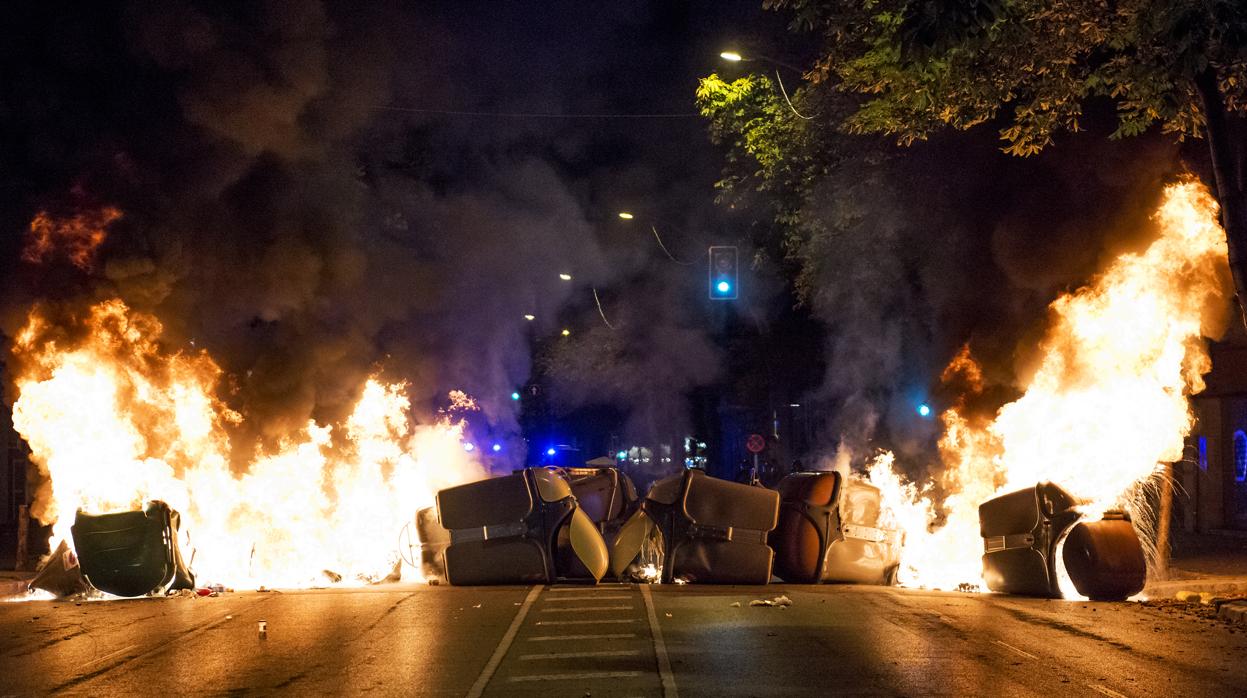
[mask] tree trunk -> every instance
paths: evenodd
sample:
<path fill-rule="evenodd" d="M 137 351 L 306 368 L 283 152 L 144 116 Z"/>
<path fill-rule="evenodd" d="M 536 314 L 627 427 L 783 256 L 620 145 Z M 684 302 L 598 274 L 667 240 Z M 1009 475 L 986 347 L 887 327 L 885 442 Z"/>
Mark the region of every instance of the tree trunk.
<path fill-rule="evenodd" d="M 1239 183 L 1237 149 L 1231 134 L 1231 127 L 1214 68 L 1210 66 L 1196 76 L 1195 84 L 1200 95 L 1205 118 L 1205 125 L 1223 227 L 1227 238 L 1229 263 L 1234 283 L 1241 321 L 1247 326 L 1247 199 Z"/>

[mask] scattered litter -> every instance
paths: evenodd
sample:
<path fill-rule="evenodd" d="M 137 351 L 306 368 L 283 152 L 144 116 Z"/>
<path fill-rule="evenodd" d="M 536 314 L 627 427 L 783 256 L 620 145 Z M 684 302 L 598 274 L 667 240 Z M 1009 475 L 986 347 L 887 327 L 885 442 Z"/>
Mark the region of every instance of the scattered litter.
<path fill-rule="evenodd" d="M 730 604 L 730 607 L 737 608 L 739 608 L 743 605 L 738 601 Z"/>
<path fill-rule="evenodd" d="M 670 618 L 672 618 L 673 617 L 671 613 L 664 613 L 665 617 Z"/>
<path fill-rule="evenodd" d="M 977 593 L 979 590 L 979 584 L 967 583 L 964 582 L 957 585 L 956 590 L 960 592 L 967 593 Z"/>
<path fill-rule="evenodd" d="M 786 607 L 792 605 L 791 599 L 785 595 L 781 595 L 771 599 L 756 599 L 751 601 L 749 605 L 752 607 L 759 607 L 763 606 L 770 607 Z"/>
<path fill-rule="evenodd" d="M 194 592 L 201 597 L 205 597 L 215 595 L 211 588 L 199 588 Z"/>
<path fill-rule="evenodd" d="M 266 639 L 267 635 L 267 620 L 258 620 L 258 630 L 259 638 Z"/>
<path fill-rule="evenodd" d="M 477 604 L 472 607 L 478 609 L 482 607 L 482 604 L 480 603 Z"/>
<path fill-rule="evenodd" d="M 227 620 L 232 620 L 233 618 L 233 616 L 232 615 L 228 615 L 224 618 Z"/>

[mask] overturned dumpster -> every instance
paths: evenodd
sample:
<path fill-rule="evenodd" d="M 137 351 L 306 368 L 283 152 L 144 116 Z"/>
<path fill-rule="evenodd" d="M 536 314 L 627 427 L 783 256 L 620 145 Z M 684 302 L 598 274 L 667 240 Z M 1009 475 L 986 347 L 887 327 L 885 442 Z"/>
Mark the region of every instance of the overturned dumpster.
<path fill-rule="evenodd" d="M 903 536 L 896 526 L 886 524 L 880 489 L 855 478 L 845 479 L 838 471 L 788 474 L 779 484 L 780 506 L 778 524 L 769 537 L 770 546 L 775 550 L 775 574 L 786 582 L 806 584 L 828 582 L 879 584 L 894 584 L 898 567 Z"/>
<path fill-rule="evenodd" d="M 426 577 L 460 585 L 549 583 L 561 578 L 575 578 L 580 570 L 585 578 L 598 582 L 607 570 L 607 546 L 593 521 L 578 505 L 568 481 L 550 469 L 530 468 L 511 474 L 442 490 L 437 495 L 436 518 L 426 508 L 417 515 L 417 527 L 421 540 L 422 569 Z M 578 564 L 578 569 L 560 568 L 559 559 L 572 559 Z M 567 551 L 561 555 L 559 546 L 565 546 Z"/>
<path fill-rule="evenodd" d="M 172 589 L 194 589 L 194 577 L 182 558 L 178 542 L 180 515 L 162 501 L 153 501 L 143 510 L 94 515 L 78 511 L 71 532 L 81 573 L 92 586 L 101 591 L 118 596 L 135 597 Z"/>
<path fill-rule="evenodd" d="M 635 566 L 646 545 L 656 540 L 661 552 L 661 581 L 665 583 L 676 581 L 700 583 L 765 584 L 770 580 L 774 555 L 767 543 L 767 536 L 776 527 L 780 496 L 774 491 L 713 478 L 698 470 L 688 470 L 654 483 L 638 511 L 627 521 L 619 532 L 611 552 L 611 567 L 616 576 L 623 577 Z"/>
<path fill-rule="evenodd" d="M 1141 591 L 1146 581 L 1146 567 L 1141 544 L 1127 516 L 1120 512 L 1111 512 L 1099 520 L 1087 521 L 1077 509 L 1079 502 L 1054 483 L 1040 483 L 1033 487 L 997 497 L 980 505 L 980 527 L 984 545 L 983 565 L 985 582 L 990 591 L 1055 598 L 1063 597 L 1059 573 L 1064 569 L 1078 593 L 1096 600 L 1122 600 Z"/>

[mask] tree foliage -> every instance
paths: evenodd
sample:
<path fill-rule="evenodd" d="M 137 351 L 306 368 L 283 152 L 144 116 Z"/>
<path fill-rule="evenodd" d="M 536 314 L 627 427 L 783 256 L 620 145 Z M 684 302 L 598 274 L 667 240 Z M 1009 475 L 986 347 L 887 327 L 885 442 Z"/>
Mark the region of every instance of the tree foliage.
<path fill-rule="evenodd" d="M 1085 103 L 1095 97 L 1112 100 L 1119 120 L 1115 136 L 1135 135 L 1156 124 L 1180 137 L 1200 134 L 1205 125 L 1198 84 L 1199 77 L 1213 71 L 1226 109 L 1235 114 L 1245 112 L 1243 87 L 1247 79 L 1247 15 L 1239 0 L 766 0 L 766 6 L 792 12 L 794 29 L 820 32 L 826 50 L 809 75 L 813 81 L 863 96 L 860 106 L 846 121 L 851 131 L 893 133 L 903 145 L 927 137 L 933 130 L 949 126 L 963 130 L 1001 117 L 1006 152 L 1030 156 L 1050 144 L 1057 132 L 1078 130 Z"/>

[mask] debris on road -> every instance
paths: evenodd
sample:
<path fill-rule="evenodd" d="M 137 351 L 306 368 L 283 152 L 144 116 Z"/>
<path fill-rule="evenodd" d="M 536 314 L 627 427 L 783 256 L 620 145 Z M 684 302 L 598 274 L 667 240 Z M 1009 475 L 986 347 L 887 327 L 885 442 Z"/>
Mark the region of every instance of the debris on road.
<path fill-rule="evenodd" d="M 258 620 L 258 632 L 259 638 L 263 639 L 267 638 L 267 620 Z"/>
<path fill-rule="evenodd" d="M 751 601 L 749 605 L 752 607 L 785 607 L 793 605 L 791 599 L 785 595 L 781 595 L 771 599 L 756 599 Z"/>
<path fill-rule="evenodd" d="M 1237 624 L 1247 624 L 1247 600 L 1238 599 L 1224 602 L 1217 609 L 1217 617 L 1222 620 Z"/>
<path fill-rule="evenodd" d="M 743 605 L 738 601 L 730 604 L 730 607 L 737 608 L 739 608 Z"/>
<path fill-rule="evenodd" d="M 29 583 L 29 588 L 45 591 L 62 598 L 89 591 L 90 588 L 83 576 L 77 557 L 69 548 L 67 543 L 62 540 L 55 550 L 45 561 L 33 579 Z"/>

